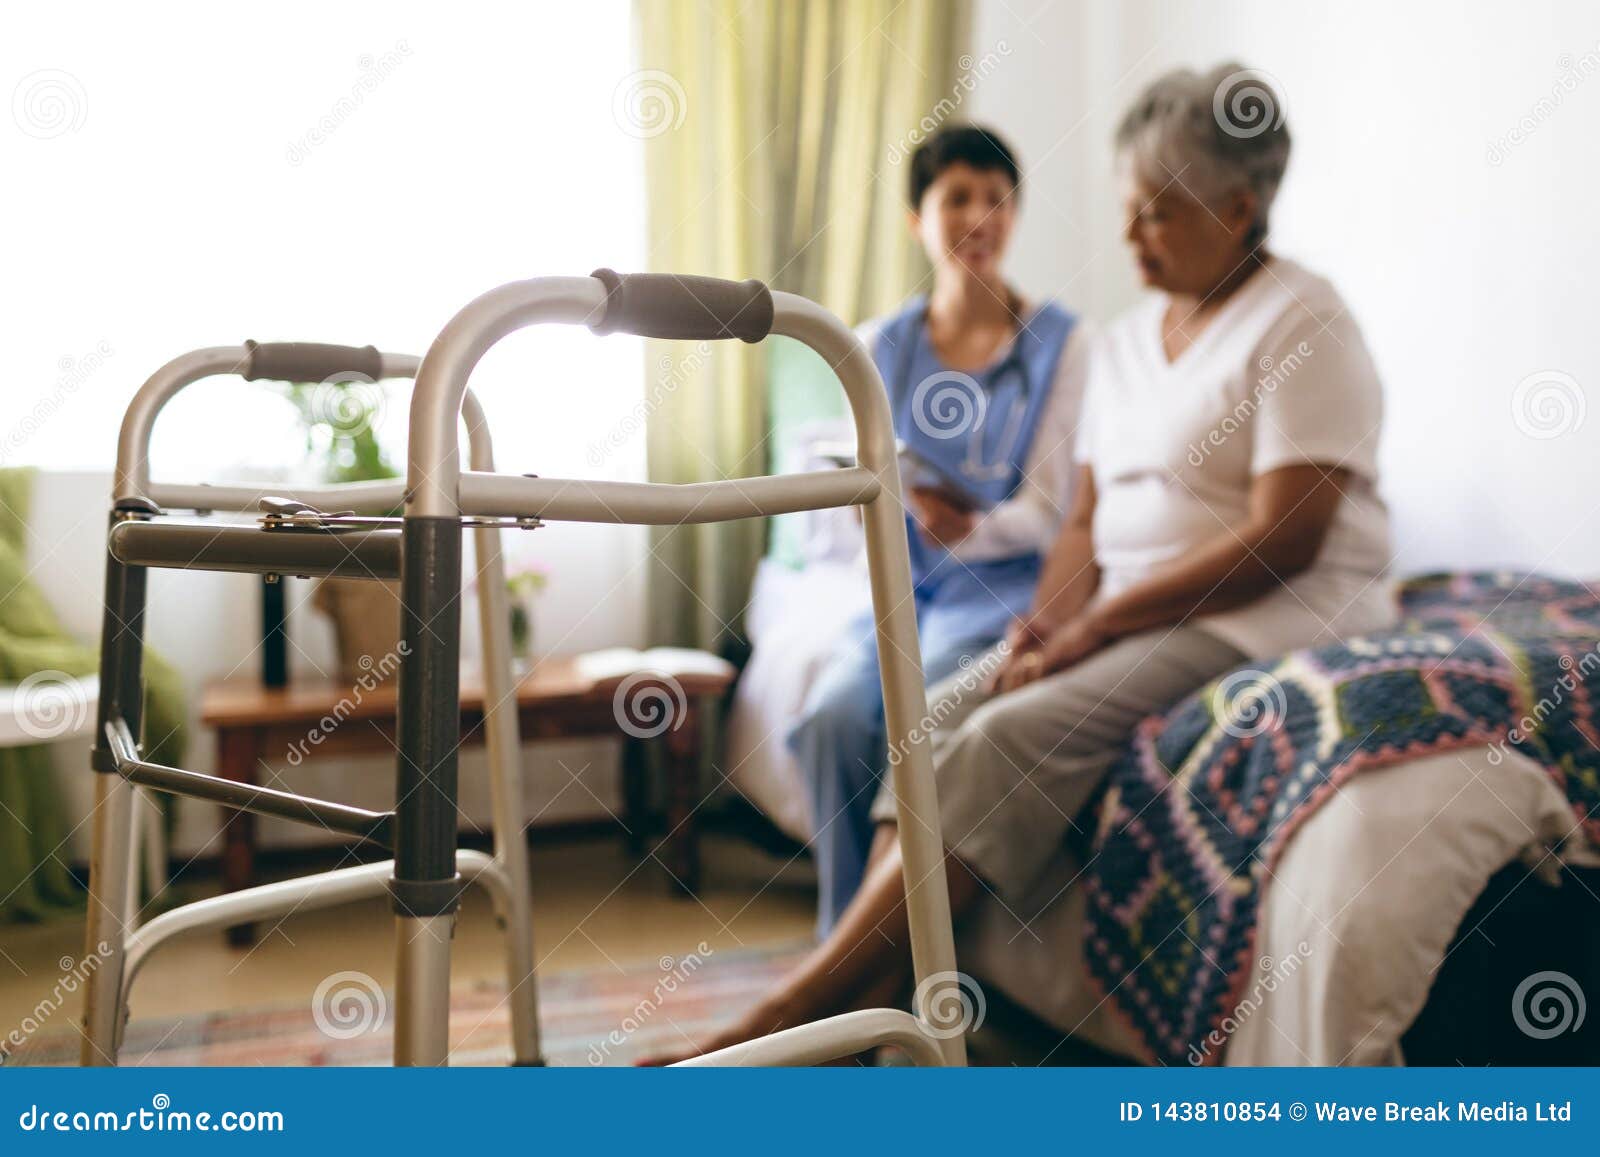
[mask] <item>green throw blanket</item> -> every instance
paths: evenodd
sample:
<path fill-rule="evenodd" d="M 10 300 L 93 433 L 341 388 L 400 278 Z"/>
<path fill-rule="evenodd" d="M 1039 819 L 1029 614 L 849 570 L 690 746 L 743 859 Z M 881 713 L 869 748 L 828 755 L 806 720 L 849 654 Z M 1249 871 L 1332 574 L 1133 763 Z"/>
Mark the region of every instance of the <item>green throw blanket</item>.
<path fill-rule="evenodd" d="M 0 684 L 21 690 L 15 709 L 22 727 L 44 740 L 74 730 L 88 718 L 89 704 L 70 679 L 98 671 L 98 649 L 69 635 L 32 578 L 25 558 L 26 528 L 34 471 L 26 469 L 0 468 Z M 82 894 L 68 869 L 64 841 L 71 828 L 55 789 L 49 747 L 0 747 L 0 922 L 41 919 L 82 907 Z M 185 743 L 185 696 L 177 672 L 147 650 L 144 664 L 147 692 L 143 739 L 153 761 L 180 765 Z M 71 816 L 70 825 L 87 824 L 87 816 Z M 85 764 L 80 771 L 85 778 L 94 774 Z"/>

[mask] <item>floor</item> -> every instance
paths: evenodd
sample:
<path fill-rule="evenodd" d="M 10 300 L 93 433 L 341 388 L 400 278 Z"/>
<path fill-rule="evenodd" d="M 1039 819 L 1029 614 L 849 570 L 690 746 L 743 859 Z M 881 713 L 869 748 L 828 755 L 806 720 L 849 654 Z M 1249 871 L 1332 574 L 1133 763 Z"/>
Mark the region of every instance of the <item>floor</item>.
<path fill-rule="evenodd" d="M 735 838 L 711 836 L 704 841 L 705 885 L 698 900 L 675 895 L 659 865 L 630 858 L 615 835 L 598 834 L 534 841 L 531 853 L 535 885 L 535 942 L 541 970 L 601 968 L 689 951 L 703 941 L 713 949 L 791 946 L 810 938 L 816 895 L 809 865 L 764 853 Z M 228 948 L 219 932 L 193 932 L 156 951 L 137 980 L 132 1006 L 135 1017 L 169 1016 L 212 1009 L 292 1002 L 303 998 L 334 971 L 361 969 L 386 986 L 393 984 L 392 917 L 386 898 L 377 898 L 341 907 L 293 915 L 265 928 L 255 947 Z M 44 926 L 0 928 L 0 1034 L 38 1013 L 83 952 L 81 922 L 71 921 Z M 452 977 L 458 984 L 504 976 L 499 934 L 483 893 L 474 889 L 464 905 L 453 946 Z M 195 899 L 215 889 L 215 879 L 203 878 L 179 885 L 178 892 Z M 82 997 L 72 996 L 52 1016 L 78 1018 Z M 276 875 L 302 874 L 315 866 L 299 864 Z"/>

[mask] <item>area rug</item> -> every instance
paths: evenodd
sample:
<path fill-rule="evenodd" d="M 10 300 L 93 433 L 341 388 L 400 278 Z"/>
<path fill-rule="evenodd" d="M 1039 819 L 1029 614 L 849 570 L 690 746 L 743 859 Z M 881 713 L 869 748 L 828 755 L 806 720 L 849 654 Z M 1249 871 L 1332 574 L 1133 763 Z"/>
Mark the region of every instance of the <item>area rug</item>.
<path fill-rule="evenodd" d="M 623 1065 L 702 1036 L 747 1008 L 803 956 L 804 945 L 774 949 L 725 949 L 695 955 L 548 974 L 540 977 L 540 1019 L 546 1063 L 565 1066 Z M 374 1066 L 392 1063 L 393 991 L 384 991 L 361 973 L 338 973 L 301 1002 L 133 1021 L 128 1028 L 120 1063 L 133 1066 Z M 510 1011 L 504 984 L 481 983 L 452 991 L 450 1064 L 487 1066 L 509 1064 Z M 32 1038 L 8 1060 L 8 1065 L 74 1065 L 79 1062 L 77 1029 L 53 1028 Z"/>

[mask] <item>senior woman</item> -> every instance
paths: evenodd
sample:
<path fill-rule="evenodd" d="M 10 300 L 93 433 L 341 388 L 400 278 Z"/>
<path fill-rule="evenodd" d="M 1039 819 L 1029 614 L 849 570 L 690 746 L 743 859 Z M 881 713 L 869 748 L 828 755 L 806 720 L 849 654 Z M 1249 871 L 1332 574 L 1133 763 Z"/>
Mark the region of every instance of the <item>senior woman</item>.
<path fill-rule="evenodd" d="M 1073 507 L 1046 562 L 1033 610 L 1010 629 L 988 686 L 962 675 L 932 692 L 940 728 L 931 738 L 953 909 L 958 915 L 987 890 L 1015 907 L 1060 845 L 1138 722 L 1235 666 L 1297 647 L 1381 628 L 1392 621 L 1386 513 L 1374 490 L 1382 391 L 1359 331 L 1330 283 L 1266 248 L 1269 213 L 1288 160 L 1289 134 L 1271 90 L 1234 64 L 1208 72 L 1174 71 L 1153 83 L 1126 114 L 1115 137 L 1129 247 L 1149 296 L 1107 328 L 1094 348 L 1077 453 L 1080 474 Z M 898 841 L 885 834 L 860 892 L 833 932 L 776 991 L 704 1047 L 715 1048 L 840 1011 L 903 988 L 909 957 Z M 1243 98 L 1256 98 L 1255 119 L 1236 120 Z M 891 825 L 894 811 L 881 796 L 873 815 Z"/>
<path fill-rule="evenodd" d="M 1046 553 L 1068 505 L 1075 471 L 1070 455 L 1085 379 L 1084 333 L 1073 314 L 1051 302 L 1029 303 L 1003 279 L 1002 266 L 1015 223 L 1022 176 L 1012 150 L 991 130 L 975 125 L 948 125 L 920 145 L 909 161 L 908 220 L 931 262 L 933 287 L 859 332 L 885 380 L 900 441 L 910 515 L 910 549 L 924 676 L 936 683 L 1000 641 L 1009 624 L 1030 607 Z M 814 822 L 813 857 L 818 869 L 818 937 L 827 935 L 860 885 L 874 838 L 871 808 L 888 750 L 871 613 L 855 621 L 812 689 L 786 740 L 802 771 Z"/>

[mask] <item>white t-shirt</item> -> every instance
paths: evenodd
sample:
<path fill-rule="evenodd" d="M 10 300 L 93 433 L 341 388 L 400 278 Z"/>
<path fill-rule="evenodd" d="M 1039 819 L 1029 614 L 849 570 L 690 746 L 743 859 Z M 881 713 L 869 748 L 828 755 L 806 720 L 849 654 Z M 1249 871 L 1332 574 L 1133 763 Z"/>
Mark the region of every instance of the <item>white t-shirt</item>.
<path fill-rule="evenodd" d="M 1350 480 L 1319 554 L 1308 569 L 1246 606 L 1193 621 L 1256 659 L 1384 628 L 1395 620 L 1387 510 L 1376 492 L 1378 443 L 1382 417 L 1382 388 L 1359 330 L 1331 283 L 1290 261 L 1274 257 L 1233 294 L 1188 348 L 1169 364 L 1162 346 L 1162 322 L 1170 299 L 1154 293 L 1105 328 L 1094 346 L 1076 456 L 1093 469 L 1096 491 L 1093 539 L 1102 577 L 1098 598 L 1110 597 L 1245 520 L 1252 478 L 1285 466 L 1311 463 L 1348 470 Z"/>
<path fill-rule="evenodd" d="M 1077 472 L 1073 456 L 1077 442 L 1081 407 L 1086 392 L 1094 326 L 1080 316 L 1069 333 L 1056 367 L 1048 400 L 1042 410 L 1023 467 L 1023 478 L 1011 496 L 980 516 L 972 530 L 951 552 L 953 557 L 968 563 L 1009 558 L 1035 551 L 1045 554 L 1053 544 L 1066 511 L 1071 507 Z M 885 319 L 874 319 L 857 327 L 856 334 L 870 352 L 874 350 Z M 1009 343 L 993 356 L 991 364 L 1009 355 Z"/>

